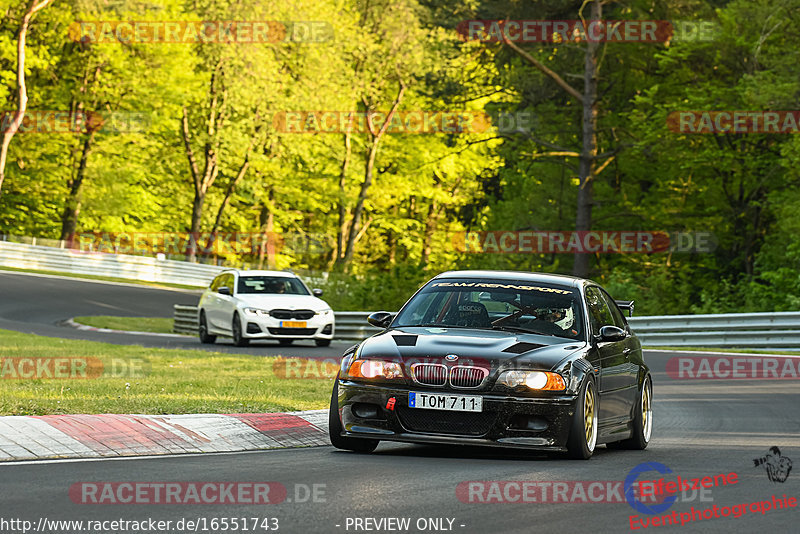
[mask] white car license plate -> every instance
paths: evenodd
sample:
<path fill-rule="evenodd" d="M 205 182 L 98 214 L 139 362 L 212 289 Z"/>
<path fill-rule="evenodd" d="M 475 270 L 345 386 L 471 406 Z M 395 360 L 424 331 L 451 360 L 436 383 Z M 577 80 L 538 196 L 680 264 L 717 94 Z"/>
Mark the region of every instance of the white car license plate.
<path fill-rule="evenodd" d="M 419 392 L 409 392 L 409 407 L 413 408 L 432 409 L 454 411 L 482 412 L 482 397 L 478 396 L 451 395 L 445 394 L 435 394 Z"/>
<path fill-rule="evenodd" d="M 307 322 L 305 321 L 281 321 L 280 326 L 284 328 L 306 328 L 307 326 Z"/>

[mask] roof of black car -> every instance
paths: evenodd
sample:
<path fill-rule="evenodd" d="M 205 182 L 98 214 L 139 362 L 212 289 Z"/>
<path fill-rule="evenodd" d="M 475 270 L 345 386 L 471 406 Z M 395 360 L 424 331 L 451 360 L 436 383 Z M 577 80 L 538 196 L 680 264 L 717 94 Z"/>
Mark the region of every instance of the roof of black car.
<path fill-rule="evenodd" d="M 472 270 L 464 270 L 462 271 L 450 271 L 439 274 L 434 278 L 462 278 L 487 280 L 511 280 L 540 283 L 546 283 L 577 287 L 588 280 L 571 276 L 563 275 L 517 271 Z"/>

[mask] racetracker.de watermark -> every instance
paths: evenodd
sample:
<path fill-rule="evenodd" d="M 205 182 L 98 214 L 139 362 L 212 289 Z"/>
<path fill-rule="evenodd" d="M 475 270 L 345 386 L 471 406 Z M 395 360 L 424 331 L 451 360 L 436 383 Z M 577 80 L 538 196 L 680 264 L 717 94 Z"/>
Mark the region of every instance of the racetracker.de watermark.
<path fill-rule="evenodd" d="M 129 481 L 127 482 L 78 482 L 71 485 L 69 491 L 70 500 L 77 504 L 117 504 L 140 505 L 167 504 L 177 505 L 194 504 L 235 504 L 260 505 L 280 503 L 286 501 L 287 489 L 283 484 L 276 482 L 151 482 Z"/>
<path fill-rule="evenodd" d="M 196 255 L 203 256 L 234 254 L 256 254 L 263 250 L 273 254 L 281 250 L 283 242 L 279 234 L 272 232 L 227 232 L 209 233 L 169 232 L 84 232 L 74 236 L 69 243 L 69 248 L 86 253 L 141 254 L 163 254 L 186 255 L 193 251 Z"/>
<path fill-rule="evenodd" d="M 332 24 L 324 21 L 191 21 L 176 21 L 75 21 L 69 26 L 68 35 L 71 40 L 84 43 L 118 43 L 122 44 L 143 43 L 182 43 L 186 44 L 207 43 L 239 44 L 258 43 L 322 43 L 332 41 L 334 36 Z"/>
<path fill-rule="evenodd" d="M 455 28 L 462 40 L 471 41 L 475 40 L 492 43 L 508 41 L 518 43 L 549 43 L 582 42 L 652 43 L 686 41 L 711 41 L 719 34 L 719 25 L 712 21 L 625 20 L 514 20 L 468 20 L 460 22 Z"/>
<path fill-rule="evenodd" d="M 668 114 L 666 121 L 668 129 L 672 132 L 686 134 L 791 134 L 800 133 L 800 111 L 708 111 L 675 111 Z"/>
<path fill-rule="evenodd" d="M 94 357 L 2 357 L 0 361 L 0 379 L 21 380 L 125 378 L 140 378 L 149 374 L 151 369 L 149 361 L 136 358 L 112 358 L 107 361 Z"/>
<path fill-rule="evenodd" d="M 68 134 L 93 132 L 114 133 L 131 133 L 147 131 L 151 123 L 151 115 L 140 112 L 118 111 L 99 111 L 77 112 L 58 110 L 45 110 L 27 109 L 17 130 L 17 134 Z M 5 132 L 11 128 L 17 110 L 0 111 L 0 131 Z"/>
<path fill-rule="evenodd" d="M 679 356 L 670 358 L 667 362 L 666 369 L 668 376 L 673 379 L 728 380 L 734 379 L 795 380 L 800 379 L 800 357 L 784 356 L 758 356 L 748 355 L 732 356 Z"/>
<path fill-rule="evenodd" d="M 297 232 L 195 232 L 108 232 L 94 231 L 75 234 L 66 243 L 66 247 L 82 253 L 100 253 L 146 255 L 168 254 L 185 256 L 191 252 L 198 256 L 222 256 L 232 254 L 256 255 L 263 253 L 271 255 L 287 250 L 295 253 L 312 254 L 326 254 L 331 248 L 328 237 L 321 234 Z"/>
<path fill-rule="evenodd" d="M 518 253 L 539 254 L 562 253 L 645 253 L 678 252 L 709 253 L 716 249 L 716 239 L 711 232 L 694 232 L 596 231 L 491 231 L 489 232 L 459 232 L 454 234 L 452 238 L 454 249 L 460 252 L 477 253 Z"/>
<path fill-rule="evenodd" d="M 612 480 L 582 481 L 538 481 L 509 480 L 505 481 L 463 481 L 456 486 L 456 495 L 460 502 L 471 504 L 512 503 L 522 504 L 533 503 L 566 504 L 595 503 L 627 503 L 624 482 Z M 634 485 L 633 491 L 639 501 L 657 504 L 663 502 L 667 499 L 688 502 L 694 501 L 707 502 L 714 501 L 707 488 L 681 489 L 668 496 L 664 493 L 651 492 L 645 484 L 643 493 L 638 485 Z"/>
<path fill-rule="evenodd" d="M 532 132 L 536 127 L 536 116 L 530 112 L 441 111 L 420 110 L 397 111 L 393 113 L 386 111 L 347 111 L 300 110 L 276 112 L 273 116 L 273 126 L 277 132 L 299 134 L 360 133 L 377 132 L 385 127 L 384 134 L 459 134 L 482 133 L 494 128 L 500 133 Z"/>
<path fill-rule="evenodd" d="M 334 379 L 339 371 L 340 365 L 339 359 L 332 358 L 328 358 L 323 360 L 305 359 L 276 359 L 273 363 L 272 369 L 275 376 L 281 379 L 306 379 L 310 380 L 321 379 Z"/>
<path fill-rule="evenodd" d="M 288 488 L 280 482 L 267 481 L 101 481 L 90 482 L 77 482 L 71 485 L 68 491 L 71 501 L 76 504 L 87 505 L 105 505 L 110 504 L 133 505 L 189 505 L 194 504 L 217 505 L 223 504 L 244 505 L 255 505 L 278 504 L 286 501 L 298 504 L 326 502 L 326 483 L 295 483 Z"/>

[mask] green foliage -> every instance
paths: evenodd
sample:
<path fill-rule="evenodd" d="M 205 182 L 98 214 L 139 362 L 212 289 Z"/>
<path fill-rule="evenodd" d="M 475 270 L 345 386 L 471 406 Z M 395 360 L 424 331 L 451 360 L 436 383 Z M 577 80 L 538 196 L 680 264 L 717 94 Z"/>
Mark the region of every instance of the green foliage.
<path fill-rule="evenodd" d="M 147 120 L 140 131 L 99 130 L 93 138 L 81 190 L 71 192 L 88 132 L 18 135 L 12 141 L 0 203 L 0 233 L 59 238 L 65 208 L 78 204 L 77 232 L 184 232 L 189 229 L 195 190 L 181 133 L 182 108 L 188 112 L 192 148 L 201 171 L 210 146 L 219 173 L 205 194 L 199 226 L 206 231 L 241 232 L 273 231 L 292 242 L 272 257 L 231 255 L 212 259 L 220 264 L 299 269 L 320 280 L 334 309 L 398 309 L 412 290 L 435 273 L 456 268 L 515 269 L 569 274 L 574 259 L 568 254 L 487 254 L 459 252 L 454 237 L 465 231 L 571 230 L 575 223 L 578 174 L 576 153 L 581 149 L 581 104 L 505 45 L 462 41 L 455 29 L 460 21 L 475 19 L 577 19 L 581 2 L 554 0 L 533 3 L 438 0 L 295 0 L 291 2 L 247 2 L 243 0 L 161 0 L 156 3 L 133 1 L 62 0 L 36 16 L 27 39 L 29 110 L 69 110 L 80 104 L 96 112 L 141 112 Z M 666 120 L 671 112 L 693 110 L 797 110 L 800 87 L 799 36 L 790 28 L 800 0 L 666 1 L 606 2 L 605 19 L 711 20 L 718 28 L 711 40 L 676 40 L 666 43 L 605 43 L 601 45 L 597 141 L 602 163 L 614 156 L 594 180 L 593 228 L 602 230 L 713 232 L 719 245 L 712 253 L 600 254 L 592 258 L 592 276 L 621 298 L 636 298 L 638 314 L 797 309 L 800 304 L 800 136 L 770 134 L 699 135 L 669 131 Z M 533 129 L 427 134 L 385 133 L 377 150 L 373 183 L 365 191 L 352 260 L 341 266 L 337 237 L 352 225 L 373 136 L 363 130 L 352 131 L 349 157 L 343 132 L 297 134 L 280 127 L 279 114 L 289 111 L 388 111 L 402 84 L 406 89 L 398 111 L 465 111 L 530 115 Z M 325 26 L 323 42 L 183 43 L 78 43 L 68 35 L 75 20 L 195 20 L 321 21 Z M 524 43 L 525 51 L 582 92 L 585 43 Z M 0 98 L 10 110 L 15 102 L 16 33 L 25 2 L 5 2 L 0 21 Z M 209 114 L 224 99 L 219 124 L 208 130 Z M 215 102 L 210 80 L 217 70 L 220 91 Z M 249 165 L 242 181 L 234 181 L 246 157 Z"/>
<path fill-rule="evenodd" d="M 317 379 L 287 379 L 285 359 L 200 351 L 170 350 L 51 338 L 2 330 L 0 337 L 0 348 L 7 362 L 3 378 L 0 382 L 0 415 L 123 413 L 151 414 L 280 412 L 325 408 L 330 399 L 331 385 L 330 372 L 321 365 L 308 375 Z M 75 359 L 89 369 L 102 369 L 103 375 L 87 372 L 87 378 L 61 379 L 15 379 L 14 358 L 52 358 Z"/>

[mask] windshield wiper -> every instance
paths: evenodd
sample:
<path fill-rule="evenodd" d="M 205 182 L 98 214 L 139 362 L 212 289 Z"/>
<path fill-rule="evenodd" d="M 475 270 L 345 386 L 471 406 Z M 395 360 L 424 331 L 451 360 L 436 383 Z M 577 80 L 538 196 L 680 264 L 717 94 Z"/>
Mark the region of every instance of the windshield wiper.
<path fill-rule="evenodd" d="M 558 337 L 562 337 L 555 334 L 542 332 L 529 329 L 523 327 L 508 325 L 498 325 L 494 324 L 492 328 L 494 330 L 500 330 L 507 331 L 528 333 L 542 335 Z"/>

